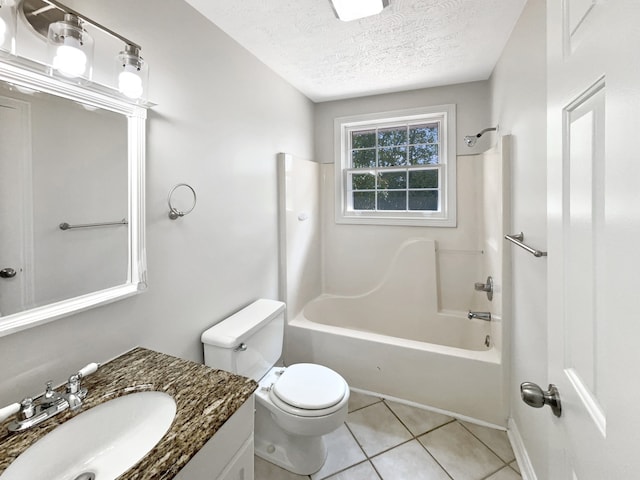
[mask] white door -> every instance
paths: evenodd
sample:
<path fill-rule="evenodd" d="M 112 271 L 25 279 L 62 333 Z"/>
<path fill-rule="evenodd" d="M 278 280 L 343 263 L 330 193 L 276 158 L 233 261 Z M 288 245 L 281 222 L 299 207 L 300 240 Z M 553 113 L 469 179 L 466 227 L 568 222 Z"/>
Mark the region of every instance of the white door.
<path fill-rule="evenodd" d="M 640 27 L 640 0 L 548 0 L 547 4 L 548 72 L 548 162 L 549 382 L 557 385 L 562 403 L 562 417 L 552 417 L 549 480 L 640 480 L 640 259 Z"/>
<path fill-rule="evenodd" d="M 33 300 L 33 275 L 32 271 L 33 243 L 32 237 L 31 158 L 30 111 L 28 103 L 0 96 L 0 317 L 20 311 L 29 306 Z"/>

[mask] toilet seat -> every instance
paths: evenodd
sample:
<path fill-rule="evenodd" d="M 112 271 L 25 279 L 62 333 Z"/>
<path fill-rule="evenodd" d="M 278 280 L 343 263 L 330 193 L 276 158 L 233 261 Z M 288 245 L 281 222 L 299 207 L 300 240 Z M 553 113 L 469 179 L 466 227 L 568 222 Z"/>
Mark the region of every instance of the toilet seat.
<path fill-rule="evenodd" d="M 307 417 L 318 417 L 328 415 L 337 411 L 343 406 L 343 401 L 348 390 L 347 383 L 339 374 L 324 366 L 314 364 L 302 363 L 292 365 L 285 369 L 278 379 L 271 387 L 269 397 L 276 406 L 284 411 L 295 415 Z"/>

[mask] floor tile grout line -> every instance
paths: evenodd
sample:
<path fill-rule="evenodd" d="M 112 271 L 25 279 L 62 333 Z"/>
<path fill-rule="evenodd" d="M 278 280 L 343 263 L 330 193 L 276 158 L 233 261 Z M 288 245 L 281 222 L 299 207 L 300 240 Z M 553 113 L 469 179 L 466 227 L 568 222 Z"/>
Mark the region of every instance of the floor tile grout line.
<path fill-rule="evenodd" d="M 378 477 L 380 480 L 384 480 L 384 479 L 381 474 L 377 469 L 375 465 L 371 460 L 372 459 L 367 459 L 367 460 L 370 464 Z"/>
<path fill-rule="evenodd" d="M 349 426 L 347 422 L 345 420 L 344 424 L 347 429 L 364 455 L 366 459 L 370 459 L 367 453 L 364 449 L 360 442 Z"/>
<path fill-rule="evenodd" d="M 352 431 L 349 426 L 345 420 L 343 424 L 353 439 L 356 443 L 362 453 L 365 457 L 365 459 L 350 465 L 339 471 L 332 473 L 325 477 L 321 477 L 323 478 L 317 480 L 324 480 L 332 476 L 342 472 L 362 463 L 369 460 L 369 458 L 367 454 L 364 450 L 362 446 L 355 435 Z M 365 406 L 361 408 L 366 408 Z"/>
<path fill-rule="evenodd" d="M 347 428 L 354 438 L 356 442 L 361 449 L 366 458 L 370 460 L 399 446 L 414 440 L 414 438 L 411 438 L 398 444 L 376 453 L 372 455 L 370 455 L 365 451 L 363 447 L 358 440 L 356 436 L 345 421 Z"/>
<path fill-rule="evenodd" d="M 457 421 L 453 418 L 445 423 L 420 434 L 414 434 L 405 423 L 393 409 L 393 408 L 386 403 L 383 398 L 383 402 L 392 413 L 403 426 L 410 432 L 413 437 L 410 441 L 416 440 L 418 443 L 433 460 L 445 473 L 449 478 L 453 480 L 452 476 L 447 470 L 435 457 L 422 442 L 421 443 L 418 437 L 426 436 L 429 432 L 430 433 L 444 426 Z M 400 446 L 401 444 L 393 448 Z"/>
<path fill-rule="evenodd" d="M 479 480 L 487 480 L 492 476 L 499 472 L 505 468 L 505 466 L 503 466 L 498 469 L 487 475 L 481 479 Z M 506 466 L 508 468 L 509 468 L 507 464 Z"/>
<path fill-rule="evenodd" d="M 400 423 L 409 433 L 411 436 L 415 438 L 415 436 L 413 433 L 405 424 L 387 403 L 383 400 L 382 402 L 385 406 Z"/>
<path fill-rule="evenodd" d="M 417 438 L 415 439 L 419 442 L 418 443 L 427 453 L 434 461 L 445 473 L 450 479 L 455 480 L 453 476 L 435 457 L 429 450 L 426 445 L 425 445 Z M 422 435 L 420 436 L 426 436 L 426 434 Z M 446 424 L 448 424 L 453 422 L 449 422 Z"/>
<path fill-rule="evenodd" d="M 392 450 L 415 440 L 444 472 L 450 479 L 454 480 L 454 478 L 442 464 L 438 461 L 424 444 L 420 442 L 419 437 L 423 437 L 430 433 L 454 422 L 460 423 L 457 419 L 453 419 L 439 426 L 415 436 L 386 403 L 382 401 L 404 427 L 410 432 L 413 437 L 409 439 L 389 448 L 371 455 L 366 452 L 345 420 L 344 424 L 360 449 L 365 456 L 365 460 L 355 463 L 318 480 L 325 480 L 333 476 L 344 472 L 349 469 L 366 462 L 370 463 L 372 467 L 380 479 L 384 479 L 371 460 L 391 451 Z M 465 427 L 466 430 L 486 447 L 501 461 L 502 465 L 496 470 L 483 477 L 481 480 L 486 480 L 506 467 L 515 471 L 512 467 L 494 452 L 480 439 Z"/>
<path fill-rule="evenodd" d="M 383 402 L 387 407 L 400 422 L 411 434 L 416 440 L 420 437 L 428 434 L 449 424 L 458 421 L 454 418 L 450 417 L 451 419 L 442 424 L 432 428 L 424 432 L 418 434 L 414 434 L 409 428 L 388 404 L 383 400 Z"/>
<path fill-rule="evenodd" d="M 506 467 L 521 475 L 509 464 L 516 461 L 515 459 L 508 462 L 504 461 L 495 451 L 480 438 L 469 429 L 458 419 L 454 418 L 423 433 L 414 434 L 405 423 L 387 402 L 384 398 L 380 398 L 376 401 L 348 412 L 350 414 L 380 403 L 384 403 L 383 404 L 409 433 L 411 438 L 398 444 L 377 453 L 370 455 L 365 451 L 362 445 L 346 421 L 343 423 L 365 457 L 365 460 L 357 462 L 318 480 L 324 480 L 357 466 L 368 462 L 381 480 L 385 480 L 375 466 L 372 460 L 396 448 L 416 440 L 423 449 L 445 473 L 447 476 L 453 480 L 453 476 L 438 461 L 429 450 L 419 439 L 443 427 L 452 423 L 458 423 L 492 453 L 499 459 L 502 464 L 497 470 L 485 476 L 482 480 L 486 480 Z M 307 477 L 311 480 L 311 475 Z"/>
<path fill-rule="evenodd" d="M 506 464 L 511 463 L 511 462 L 516 460 L 514 454 L 514 458 L 512 460 L 506 461 L 497 453 L 486 443 L 479 437 L 476 435 L 462 423 L 463 422 L 458 421 L 459 424 L 474 437 L 477 439 L 487 448 L 495 455 L 504 463 Z M 513 447 L 511 446 L 509 441 L 509 444 L 513 452 Z"/>
<path fill-rule="evenodd" d="M 413 440 L 417 440 L 419 444 L 434 461 L 445 473 L 447 476 L 453 480 L 453 476 L 436 458 L 429 450 L 427 446 L 418 439 L 425 436 L 452 423 L 460 423 L 458 419 L 452 418 L 444 423 L 419 434 L 414 434 L 390 406 L 386 402 L 383 398 L 383 402 L 400 422 L 413 436 Z M 378 454 L 379 455 L 408 442 L 404 442 Z M 505 463 L 500 456 L 497 455 L 493 450 L 489 449 L 501 462 Z M 478 438 L 478 439 L 485 447 L 487 445 Z M 504 465 L 499 468 L 502 469 Z"/>
<path fill-rule="evenodd" d="M 382 451 L 378 452 L 371 456 L 367 456 L 367 458 L 371 460 L 392 450 L 396 448 L 411 442 L 416 439 L 412 438 L 411 438 L 396 445 L 388 448 Z"/>
<path fill-rule="evenodd" d="M 348 414 L 361 410 L 368 407 L 384 401 L 384 400 L 380 398 L 376 401 L 370 404 L 366 405 L 356 408 L 353 410 L 348 410 Z"/>
<path fill-rule="evenodd" d="M 369 462 L 368 458 L 365 458 L 365 459 L 350 465 L 337 471 L 336 471 L 318 479 L 316 480 L 326 480 L 331 477 L 342 473 L 350 469 L 359 465 L 361 465 L 367 462 Z"/>
<path fill-rule="evenodd" d="M 367 460 L 369 460 L 377 473 L 378 472 L 372 460 L 397 448 L 403 445 L 416 441 L 436 463 L 445 473 L 449 478 L 454 479 L 451 475 L 435 458 L 427 448 L 415 436 L 414 438 L 409 439 L 387 449 L 370 456 L 365 453 L 367 456 Z M 378 474 L 382 479 L 382 475 L 378 473 Z"/>

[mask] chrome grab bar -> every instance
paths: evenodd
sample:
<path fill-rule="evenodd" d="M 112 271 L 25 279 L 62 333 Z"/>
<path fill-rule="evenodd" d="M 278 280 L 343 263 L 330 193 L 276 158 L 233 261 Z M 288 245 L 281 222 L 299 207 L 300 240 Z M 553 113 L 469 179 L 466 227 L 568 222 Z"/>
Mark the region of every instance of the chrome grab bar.
<path fill-rule="evenodd" d="M 127 225 L 128 223 L 124 217 L 121 221 L 113 222 L 94 223 L 88 224 L 80 224 L 72 225 L 68 223 L 64 222 L 59 224 L 59 228 L 62 230 L 66 230 L 80 228 L 100 227 L 105 226 Z"/>
<path fill-rule="evenodd" d="M 536 257 L 542 257 L 547 256 L 547 252 L 537 250 L 523 243 L 524 238 L 524 234 L 521 232 L 517 234 L 508 235 L 508 234 L 503 237 L 518 246 L 522 248 Z"/>

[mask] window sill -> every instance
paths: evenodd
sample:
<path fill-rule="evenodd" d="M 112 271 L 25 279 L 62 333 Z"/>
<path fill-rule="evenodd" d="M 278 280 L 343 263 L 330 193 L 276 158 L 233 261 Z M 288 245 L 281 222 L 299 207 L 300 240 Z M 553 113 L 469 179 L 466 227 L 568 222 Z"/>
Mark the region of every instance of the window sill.
<path fill-rule="evenodd" d="M 455 218 L 444 218 L 417 216 L 409 216 L 405 217 L 393 216 L 384 216 L 384 214 L 369 215 L 363 214 L 356 214 L 344 215 L 337 215 L 335 220 L 337 224 L 368 225 L 391 226 L 404 226 L 427 227 L 441 227 L 454 228 L 457 226 Z"/>

